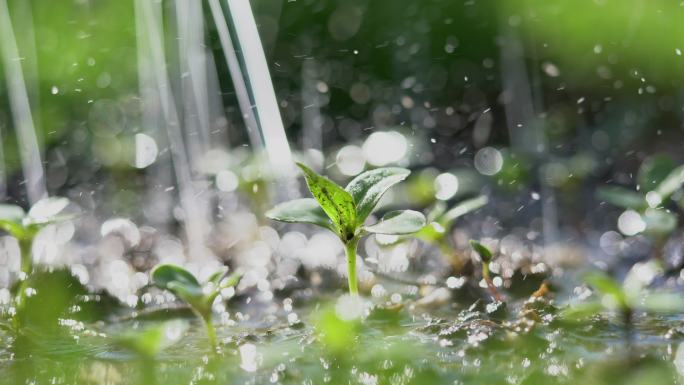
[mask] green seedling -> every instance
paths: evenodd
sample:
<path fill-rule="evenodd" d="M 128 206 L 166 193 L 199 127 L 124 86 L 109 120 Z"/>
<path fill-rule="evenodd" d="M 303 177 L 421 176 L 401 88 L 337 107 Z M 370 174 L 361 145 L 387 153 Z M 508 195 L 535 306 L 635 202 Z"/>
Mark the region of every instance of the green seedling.
<path fill-rule="evenodd" d="M 285 222 L 314 224 L 325 228 L 335 233 L 345 246 L 347 260 L 349 293 L 358 296 L 358 287 L 356 275 L 356 267 L 357 247 L 360 239 L 370 233 L 395 235 L 412 234 L 423 228 L 426 222 L 425 217 L 420 212 L 409 210 L 399 210 L 386 213 L 380 221 L 372 225 L 364 225 L 365 221 L 372 212 L 382 196 L 390 187 L 406 178 L 411 171 L 401 168 L 379 168 L 362 173 L 353 179 L 344 189 L 327 178 L 320 175 L 302 164 L 298 163 L 305 176 L 308 187 L 314 198 L 298 199 L 280 204 L 267 212 L 266 216 L 271 219 Z"/>
<path fill-rule="evenodd" d="M 479 256 L 481 261 L 482 269 L 482 276 L 493 298 L 497 301 L 501 301 L 502 298 L 492 280 L 490 274 L 490 264 L 493 259 L 493 254 L 487 247 L 483 245 L 479 242 L 474 240 L 470 240 L 470 244 L 473 249 Z"/>
<path fill-rule="evenodd" d="M 647 290 L 648 286 L 655 277 L 662 274 L 662 270 L 656 262 L 648 262 L 635 264 L 625 278 L 622 284 L 603 272 L 599 271 L 591 272 L 585 275 L 584 281 L 594 289 L 596 295 L 591 300 L 570 306 L 563 311 L 562 315 L 567 319 L 585 319 L 605 312 L 616 313 L 621 319 L 623 324 L 626 345 L 631 346 L 633 331 L 633 316 L 639 311 L 662 314 L 678 314 L 684 312 L 684 298 L 679 294 L 664 292 L 656 292 Z"/>
<path fill-rule="evenodd" d="M 674 193 L 681 189 L 684 182 L 684 164 L 676 168 L 666 156 L 654 156 L 644 161 L 637 176 L 640 191 L 634 191 L 623 187 L 613 186 L 598 189 L 598 199 L 636 213 L 641 218 L 642 228 L 636 233 L 642 233 L 652 238 L 655 245 L 656 256 L 660 256 L 664 243 L 669 235 L 677 228 L 678 224 L 677 216 L 665 207 L 672 198 Z"/>
<path fill-rule="evenodd" d="M 446 205 L 442 202 L 434 206 L 427 216 L 427 225 L 416 234 L 417 238 L 436 245 L 444 255 L 451 256 L 451 263 L 456 266 L 459 262 L 455 256 L 453 248 L 449 241 L 448 233 L 454 222 L 462 216 L 479 209 L 488 203 L 488 198 L 485 196 L 479 196 L 461 202 L 447 210 Z"/>
<path fill-rule="evenodd" d="M 187 303 L 195 314 L 202 320 L 205 326 L 208 338 L 213 350 L 217 349 L 216 333 L 212 321 L 212 306 L 215 300 L 222 290 L 237 285 L 241 276 L 239 272 L 234 273 L 228 276 L 226 269 L 213 274 L 204 285 L 200 284 L 196 277 L 186 270 L 179 266 L 170 264 L 162 264 L 155 267 L 152 272 L 152 279 L 155 285 L 171 292 L 178 298 Z"/>
<path fill-rule="evenodd" d="M 63 211 L 70 203 L 68 199 L 59 197 L 54 197 L 41 200 L 32 206 L 27 214 L 21 207 L 10 204 L 0 204 L 0 229 L 5 231 L 18 240 L 21 253 L 21 271 L 24 275 L 23 280 L 33 272 L 33 264 L 31 252 L 32 243 L 38 232 L 44 227 L 50 224 L 73 219 L 75 215 L 64 214 Z"/>

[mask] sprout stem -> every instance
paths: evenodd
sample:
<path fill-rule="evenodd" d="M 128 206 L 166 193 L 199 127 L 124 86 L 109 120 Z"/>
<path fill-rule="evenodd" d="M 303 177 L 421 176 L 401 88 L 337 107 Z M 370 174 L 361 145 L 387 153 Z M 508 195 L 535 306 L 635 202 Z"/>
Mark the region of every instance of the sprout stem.
<path fill-rule="evenodd" d="M 345 248 L 347 260 L 348 273 L 348 277 L 349 293 L 354 296 L 358 296 L 358 287 L 356 270 L 356 266 L 357 248 L 359 240 L 359 237 L 355 237 L 345 243 Z"/>
<path fill-rule="evenodd" d="M 482 273 L 483 279 L 484 279 L 493 298 L 497 301 L 501 301 L 502 299 L 492 280 L 490 276 L 489 269 L 489 262 L 484 262 L 483 260 L 482 265 Z"/>
<path fill-rule="evenodd" d="M 33 269 L 32 252 L 31 248 L 32 248 L 32 239 L 19 239 L 19 244 L 21 256 L 21 270 L 27 277 L 31 274 Z"/>
<path fill-rule="evenodd" d="M 212 318 L 211 315 L 207 315 L 209 316 L 202 316 L 202 319 L 204 323 L 207 334 L 208 339 L 210 343 L 211 347 L 214 352 L 217 352 L 217 340 L 215 328 L 212 322 Z"/>

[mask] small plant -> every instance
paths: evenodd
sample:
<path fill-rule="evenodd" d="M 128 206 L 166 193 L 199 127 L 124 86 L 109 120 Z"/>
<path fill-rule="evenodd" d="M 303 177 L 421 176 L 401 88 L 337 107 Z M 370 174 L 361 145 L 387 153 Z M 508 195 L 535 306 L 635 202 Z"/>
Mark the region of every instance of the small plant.
<path fill-rule="evenodd" d="M 595 290 L 596 295 L 592 300 L 573 305 L 565 309 L 562 314 L 567 319 L 584 319 L 605 312 L 614 312 L 621 318 L 624 331 L 626 346 L 631 347 L 633 331 L 633 318 L 637 311 L 665 314 L 676 314 L 684 312 L 684 298 L 679 294 L 666 292 L 650 291 L 646 289 L 655 277 L 662 274 L 662 270 L 656 262 L 635 263 L 625 278 L 622 284 L 603 272 L 596 270 L 585 275 L 584 281 Z"/>
<path fill-rule="evenodd" d="M 461 202 L 447 210 L 446 205 L 442 202 L 434 206 L 427 216 L 427 225 L 416 234 L 416 237 L 425 241 L 437 245 L 444 256 L 449 256 L 452 264 L 458 271 L 461 258 L 457 258 L 450 243 L 447 235 L 455 220 L 464 215 L 474 211 L 482 207 L 488 203 L 488 198 L 485 196 L 478 196 L 478 197 L 467 199 Z"/>
<path fill-rule="evenodd" d="M 425 226 L 426 220 L 422 213 L 410 210 L 399 210 L 386 213 L 378 223 L 366 226 L 365 221 L 372 212 L 382 196 L 390 187 L 406 178 L 411 171 L 401 168 L 379 168 L 362 173 L 353 179 L 344 189 L 327 178 L 320 175 L 302 164 L 298 163 L 305 176 L 308 187 L 314 198 L 299 199 L 279 204 L 265 214 L 268 218 L 284 222 L 309 223 L 323 227 L 335 233 L 345 246 L 347 260 L 349 293 L 358 296 L 358 287 L 356 275 L 356 267 L 357 247 L 360 239 L 369 233 L 398 235 L 415 233 Z"/>
<path fill-rule="evenodd" d="M 212 321 L 212 306 L 216 298 L 222 290 L 237 285 L 241 276 L 239 272 L 227 276 L 227 270 L 225 269 L 214 274 L 208 279 L 205 285 L 201 285 L 194 275 L 179 266 L 170 264 L 162 264 L 155 267 L 152 272 L 152 279 L 155 285 L 171 292 L 177 297 L 188 304 L 192 310 L 204 323 L 209 341 L 213 350 L 217 349 L 216 333 Z"/>
<path fill-rule="evenodd" d="M 70 203 L 68 199 L 59 197 L 51 197 L 39 201 L 26 213 L 20 206 L 9 204 L 0 204 L 0 228 L 16 238 L 19 243 L 21 255 L 21 271 L 24 275 L 23 280 L 33 272 L 33 264 L 31 252 L 32 244 L 35 237 L 41 229 L 49 224 L 73 219 L 75 215 L 64 214 L 63 211 Z"/>
<path fill-rule="evenodd" d="M 470 244 L 473 249 L 479 256 L 481 261 L 482 269 L 482 276 L 492 296 L 497 302 L 502 300 L 501 296 L 498 291 L 491 278 L 490 273 L 490 264 L 493 259 L 493 254 L 487 247 L 483 245 L 479 242 L 474 240 L 470 240 Z"/>
<path fill-rule="evenodd" d="M 640 191 L 634 191 L 620 186 L 610 186 L 598 189 L 598 198 L 616 206 L 626 209 L 625 213 L 631 213 L 631 217 L 641 221 L 626 235 L 646 234 L 654 241 L 655 256 L 660 257 L 664 243 L 669 235 L 677 228 L 678 222 L 677 216 L 665 207 L 676 191 L 680 190 L 684 181 L 684 165 L 675 168 L 671 161 L 667 156 L 659 155 L 648 158 L 641 166 L 637 175 L 638 186 Z M 684 201 L 677 202 L 681 207 Z"/>

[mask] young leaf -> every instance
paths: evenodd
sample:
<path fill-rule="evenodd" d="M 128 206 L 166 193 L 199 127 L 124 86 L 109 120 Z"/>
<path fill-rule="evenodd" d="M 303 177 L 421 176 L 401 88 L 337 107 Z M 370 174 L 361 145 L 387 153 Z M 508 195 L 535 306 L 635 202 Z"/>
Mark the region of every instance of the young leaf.
<path fill-rule="evenodd" d="M 211 304 L 206 303 L 202 287 L 190 285 L 177 281 L 173 281 L 166 284 L 166 289 L 172 292 L 175 296 L 189 304 L 193 308 L 203 314 L 209 309 Z"/>
<path fill-rule="evenodd" d="M 585 275 L 584 281 L 596 289 L 601 295 L 611 298 L 617 307 L 623 308 L 627 307 L 627 301 L 621 285 L 611 277 L 604 273 L 599 271 L 594 271 Z"/>
<path fill-rule="evenodd" d="M 163 289 L 169 290 L 181 299 L 187 302 L 194 307 L 201 303 L 203 295 L 202 288 L 198 281 L 191 273 L 179 266 L 170 264 L 156 266 L 152 272 L 152 279 L 155 285 Z"/>
<path fill-rule="evenodd" d="M 21 223 L 22 220 L 26 215 L 23 209 L 17 205 L 0 203 L 0 220 L 16 222 L 17 223 Z"/>
<path fill-rule="evenodd" d="M 223 266 L 216 272 L 210 275 L 206 281 L 207 282 L 212 284 L 217 287 L 226 275 L 228 271 L 227 267 Z"/>
<path fill-rule="evenodd" d="M 488 263 L 492 260 L 493 256 L 491 251 L 485 246 L 483 245 L 479 242 L 474 240 L 470 240 L 469 242 L 471 246 L 479 255 L 483 263 Z"/>
<path fill-rule="evenodd" d="M 362 225 L 365 220 L 370 214 L 379 201 L 383 194 L 393 185 L 403 180 L 410 174 L 409 170 L 403 168 L 390 167 L 371 170 L 363 173 L 354 178 L 344 189 L 352 196 L 356 206 L 357 225 Z"/>
<path fill-rule="evenodd" d="M 663 200 L 671 195 L 677 190 L 681 187 L 684 182 L 684 165 L 683 165 L 676 168 L 671 172 L 668 175 L 657 187 L 654 191 L 656 191 Z"/>
<path fill-rule="evenodd" d="M 304 173 L 308 187 L 312 194 L 323 210 L 333 222 L 338 230 L 338 234 L 343 238 L 352 237 L 356 226 L 356 211 L 353 199 L 349 193 L 327 178 L 319 175 L 301 163 L 297 163 Z"/>
<path fill-rule="evenodd" d="M 27 234 L 22 223 L 22 222 L 26 215 L 23 209 L 18 206 L 10 204 L 4 204 L 0 203 L 0 228 L 19 240 Z"/>
<path fill-rule="evenodd" d="M 279 221 L 293 223 L 307 223 L 317 225 L 331 230 L 335 233 L 335 229 L 329 218 L 315 199 L 309 198 L 303 198 L 290 201 L 279 204 L 265 213 L 268 218 Z"/>
<path fill-rule="evenodd" d="M 221 290 L 231 287 L 236 286 L 242 276 L 242 272 L 234 272 L 229 276 L 225 278 L 225 272 L 222 272 L 220 276 L 213 275 L 208 282 L 211 282 L 213 285 L 213 289 L 210 293 L 206 294 L 206 297 L 204 301 L 206 305 L 210 307 L 213 303 L 215 299 L 221 292 Z"/>
<path fill-rule="evenodd" d="M 410 234 L 418 231 L 424 227 L 426 223 L 425 217 L 419 212 L 411 210 L 399 210 L 389 212 L 377 223 L 373 225 L 365 227 L 364 230 L 371 233 L 400 235 L 401 234 Z"/>
<path fill-rule="evenodd" d="M 641 217 L 646 224 L 646 228 L 645 232 L 651 235 L 660 236 L 664 236 L 669 234 L 677 228 L 677 219 L 676 215 L 665 210 L 651 209 L 647 209 Z"/>
<path fill-rule="evenodd" d="M 636 179 L 642 191 L 651 191 L 661 183 L 672 171 L 675 167 L 674 162 L 670 156 L 665 154 L 658 154 L 647 157 L 642 163 L 637 173 Z"/>
<path fill-rule="evenodd" d="M 42 224 L 71 218 L 74 215 L 64 215 L 63 211 L 70 203 L 67 198 L 59 197 L 48 197 L 37 202 L 29 209 L 26 220 L 31 224 Z"/>
<path fill-rule="evenodd" d="M 479 196 L 461 202 L 457 205 L 450 209 L 444 214 L 440 217 L 440 223 L 444 228 L 448 228 L 454 220 L 461 216 L 478 209 L 482 207 L 488 203 L 488 199 L 487 196 Z"/>
<path fill-rule="evenodd" d="M 12 236 L 20 240 L 26 237 L 27 233 L 28 233 L 23 226 L 19 223 L 10 220 L 6 220 L 2 219 L 4 220 L 0 220 L 0 228 L 8 233 Z"/>
<path fill-rule="evenodd" d="M 619 207 L 639 210 L 648 206 L 644 196 L 641 194 L 625 188 L 614 186 L 610 186 L 608 187 L 603 187 L 598 189 L 597 195 L 598 199 L 609 203 Z"/>

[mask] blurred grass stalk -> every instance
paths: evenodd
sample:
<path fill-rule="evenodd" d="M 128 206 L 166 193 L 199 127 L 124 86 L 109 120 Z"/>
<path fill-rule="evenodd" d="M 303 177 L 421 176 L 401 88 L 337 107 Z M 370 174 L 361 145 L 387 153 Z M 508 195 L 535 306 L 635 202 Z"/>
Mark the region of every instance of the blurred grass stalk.
<path fill-rule="evenodd" d="M 6 0 L 0 0 L 0 45 L 2 49 L 2 61 L 5 73 L 12 116 L 19 143 L 21 160 L 26 186 L 29 203 L 33 204 L 47 196 L 44 171 L 41 158 L 41 153 L 37 137 L 22 67 L 22 60 L 20 56 Z"/>

